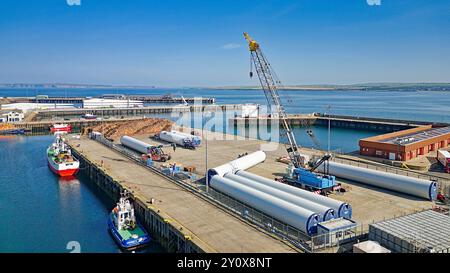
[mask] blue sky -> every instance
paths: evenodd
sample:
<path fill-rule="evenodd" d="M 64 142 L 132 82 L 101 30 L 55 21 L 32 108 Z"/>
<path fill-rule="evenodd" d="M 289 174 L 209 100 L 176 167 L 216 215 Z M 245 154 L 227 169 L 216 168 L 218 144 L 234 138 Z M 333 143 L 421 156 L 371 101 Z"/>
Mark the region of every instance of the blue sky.
<path fill-rule="evenodd" d="M 81 6 L 68 6 L 65 0 L 2 0 L 0 8 L 0 83 L 33 83 L 56 82 L 92 84 L 135 85 L 152 85 L 168 87 L 195 86 L 257 85 L 256 81 L 248 79 L 249 55 L 241 32 L 248 31 L 261 45 L 263 50 L 284 84 L 303 84 L 387 82 L 450 82 L 450 0 L 381 0 L 381 5 L 375 6 L 368 5 L 366 0 L 206 0 L 202 1 L 148 0 L 81 0 Z"/>

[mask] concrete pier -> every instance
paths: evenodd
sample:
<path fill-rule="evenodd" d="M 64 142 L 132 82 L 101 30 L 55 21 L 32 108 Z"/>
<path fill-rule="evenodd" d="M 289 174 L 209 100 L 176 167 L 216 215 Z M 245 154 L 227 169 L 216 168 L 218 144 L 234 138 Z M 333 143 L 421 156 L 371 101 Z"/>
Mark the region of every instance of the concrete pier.
<path fill-rule="evenodd" d="M 49 121 L 45 121 L 21 122 L 15 123 L 16 127 L 25 129 L 28 134 L 35 135 L 50 134 L 50 127 L 56 123 L 63 123 L 71 125 L 72 129 L 72 132 L 80 132 L 86 127 L 97 126 L 95 125 L 103 124 L 121 122 L 126 122 L 138 120 L 143 120 L 143 117 L 128 117 L 130 118 L 118 119 L 112 119 L 102 120 L 98 119 L 94 120 L 79 119 L 73 120 Z"/>
<path fill-rule="evenodd" d="M 179 106 L 154 106 L 131 108 L 102 108 L 86 109 L 82 108 L 68 109 L 59 109 L 43 110 L 37 111 L 35 118 L 36 121 L 52 119 L 56 117 L 60 118 L 65 117 L 79 117 L 85 114 L 93 114 L 99 117 L 112 116 L 116 117 L 127 116 L 139 116 L 155 114 L 168 114 L 173 113 L 196 112 L 203 112 L 207 111 L 211 112 L 222 111 L 237 111 L 241 110 L 242 104 L 225 104 L 223 105 L 201 105 Z"/>
<path fill-rule="evenodd" d="M 350 116 L 326 115 L 318 113 L 314 114 L 304 114 L 288 115 L 288 121 L 291 125 L 298 126 L 312 125 L 327 126 L 329 121 L 332 127 L 377 131 L 382 132 L 390 132 L 408 129 L 430 124 L 448 126 L 447 124 L 441 123 L 436 123 L 420 121 L 414 121 L 390 119 L 373 118 Z M 243 126 L 252 126 L 265 125 L 278 120 L 278 118 L 265 117 L 251 118 L 246 118 L 236 117 L 230 120 L 232 124 Z"/>
<path fill-rule="evenodd" d="M 310 252 L 308 238 L 299 237 L 301 245 L 293 244 L 282 236 L 277 236 L 283 231 L 282 227 L 275 233 L 248 218 L 242 217 L 243 207 L 238 204 L 231 207 L 217 205 L 223 201 L 222 196 L 215 195 L 213 189 L 209 189 L 211 194 L 209 199 L 205 197 L 205 192 L 203 175 L 208 167 L 220 165 L 237 158 L 239 154 L 253 152 L 262 148 L 262 144 L 269 144 L 266 161 L 250 169 L 250 172 L 272 179 L 284 175 L 287 166 L 276 160 L 279 156 L 284 156 L 286 152 L 284 146 L 257 140 L 211 132 L 208 132 L 208 150 L 204 137 L 202 146 L 195 150 L 179 148 L 174 151 L 166 149 L 172 156 L 170 162 L 154 163 L 157 170 L 161 164 L 175 163 L 181 167 L 194 166 L 196 176 L 195 180 L 187 180 L 182 184 L 142 165 L 136 160 L 98 142 L 85 138 L 68 140 L 74 151 L 82 162 L 82 168 L 92 179 L 96 183 L 108 193 L 117 195 L 119 191 L 112 186 L 130 189 L 142 205 L 139 211 L 141 219 L 145 219 L 146 226 L 162 244 L 172 251 L 185 251 L 184 247 L 192 252 L 287 252 L 304 250 Z M 353 219 L 364 229 L 369 223 L 420 210 L 430 208 L 433 203 L 390 191 L 340 179 L 336 179 L 346 190 L 345 194 L 335 193 L 329 197 L 349 203 L 353 208 Z M 137 135 L 136 138 L 153 145 L 163 144 L 157 140 L 149 139 L 149 135 Z M 312 150 L 302 149 L 302 153 L 310 154 Z M 419 174 L 409 172 L 402 175 L 414 176 Z M 139 159 L 140 154 L 131 153 Z M 368 168 L 375 168 L 375 166 L 364 165 Z M 347 164 L 360 164 L 355 161 Z M 396 171 L 387 168 L 386 172 Z M 251 207 L 248 214 L 253 215 Z M 206 152 L 209 158 L 206 163 Z M 177 226 L 171 226 L 175 222 Z"/>
<path fill-rule="evenodd" d="M 82 171 L 112 198 L 118 199 L 121 188 L 128 189 L 134 197 L 136 205 L 136 212 L 141 221 L 151 234 L 153 238 L 163 245 L 169 252 L 184 252 L 188 253 L 205 252 L 279 252 L 283 253 L 292 252 L 300 252 L 297 248 L 284 241 L 241 219 L 199 195 L 196 191 L 179 185 L 139 164 L 98 142 L 85 138 L 78 140 L 73 139 L 69 141 L 75 156 L 80 159 Z"/>
<path fill-rule="evenodd" d="M 197 98 L 187 98 L 164 96 L 156 96 L 134 95 L 128 95 L 119 98 L 122 99 L 139 100 L 145 103 L 153 103 L 176 104 L 181 104 L 185 101 L 188 103 L 194 103 L 211 104 L 215 103 L 215 98 L 205 98 L 201 97 Z M 36 103 L 61 103 L 82 104 L 85 97 L 50 97 L 46 98 L 26 97 L 16 97 L 11 99 L 15 102 L 22 102 L 29 103 L 27 102 Z M 104 98 L 102 96 L 94 98 Z"/>

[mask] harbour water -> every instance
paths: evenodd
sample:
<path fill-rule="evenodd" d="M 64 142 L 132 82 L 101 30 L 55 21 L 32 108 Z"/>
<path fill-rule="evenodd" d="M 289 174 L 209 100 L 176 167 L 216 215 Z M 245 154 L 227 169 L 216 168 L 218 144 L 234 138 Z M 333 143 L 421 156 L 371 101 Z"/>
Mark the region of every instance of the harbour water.
<path fill-rule="evenodd" d="M 177 125 L 201 129 L 202 128 L 211 131 L 260 139 L 268 141 L 285 142 L 286 140 L 277 138 L 276 134 L 272 133 L 272 129 L 254 125 L 247 126 L 241 125 L 234 126 L 229 120 L 229 116 L 223 115 L 219 118 L 213 115 L 208 117 L 202 116 L 202 113 L 185 113 L 181 117 L 169 114 L 161 114 L 156 116 L 171 119 L 177 123 Z M 359 149 L 358 143 L 359 139 L 380 134 L 380 132 L 367 130 L 354 130 L 343 128 L 334 128 L 330 127 L 330 150 L 341 153 L 348 153 Z M 308 127 L 292 126 L 296 139 L 297 143 L 301 146 L 309 148 L 326 150 L 328 147 L 328 126 L 312 126 Z M 312 129 L 315 137 L 314 141 L 307 133 L 307 129 Z"/>
<path fill-rule="evenodd" d="M 81 252 L 110 252 L 115 253 L 120 251 L 107 230 L 107 216 L 115 204 L 107 195 L 92 185 L 88 179 L 80 175 L 75 178 L 67 179 L 58 178 L 48 169 L 45 154 L 45 150 L 52 141 L 53 136 L 35 136 L 31 137 L 16 137 L 0 138 L 0 189 L 0 252 L 11 253 L 23 252 L 42 253 L 67 253 L 75 250 L 79 246 Z M 164 252 L 162 248 L 155 243 L 144 251 L 153 252 Z"/>
<path fill-rule="evenodd" d="M 59 179 L 49 171 L 46 165 L 45 150 L 52 140 L 52 136 L 37 136 L 35 137 L 9 137 L 0 139 L 0 183 L 1 187 L 0 194 L 0 252 L 70 252 L 70 242 L 78 242 L 82 252 L 120 252 L 106 228 L 106 218 L 114 202 L 92 185 L 88 179 L 78 175 L 76 179 L 68 180 Z M 286 111 L 293 113 L 327 112 L 326 106 L 331 105 L 331 114 L 444 122 L 450 122 L 450 98 L 446 92 L 394 91 L 284 91 L 290 99 Z M 218 104 L 235 103 L 254 103 L 265 104 L 265 99 L 261 91 L 206 90 L 188 89 L 177 90 L 163 89 L 150 90 L 121 90 L 116 92 L 122 94 L 136 94 L 163 95 L 169 93 L 176 96 L 192 97 L 196 96 L 215 97 Z M 349 152 L 358 148 L 357 142 L 360 138 L 377 134 L 378 132 L 352 130 L 332 128 L 331 135 L 331 148 Z M 50 89 L 37 92 L 30 90 L 0 90 L 0 97 L 15 96 L 34 96 L 39 93 L 53 96 L 94 96 L 106 93 L 116 93 L 109 90 L 93 90 L 81 89 L 68 92 L 63 90 Z M 328 132 L 326 127 L 313 127 L 315 134 L 322 148 L 326 149 Z M 309 147 L 314 145 L 307 135 L 304 128 L 294 128 L 299 144 Z M 146 250 L 152 252 L 161 252 L 165 250 L 155 244 Z"/>
<path fill-rule="evenodd" d="M 361 91 L 357 90 L 319 91 L 312 90 L 292 91 L 280 91 L 280 96 L 286 99 L 286 110 L 291 113 L 298 113 L 327 112 L 327 106 L 331 105 L 331 114 L 371 117 L 440 122 L 450 122 L 450 97 L 447 91 L 422 91 L 413 89 L 404 91 L 392 90 L 379 90 Z M 34 96 L 39 94 L 53 96 L 95 96 L 105 94 L 140 94 L 157 96 L 168 94 L 175 96 L 194 97 L 215 97 L 218 104 L 251 103 L 266 104 L 265 98 L 261 90 L 226 90 L 204 89 L 155 89 L 146 90 L 134 89 L 72 89 L 68 90 L 60 89 L 41 89 L 37 90 L 23 89 L 0 89 L 0 97 L 17 96 Z"/>

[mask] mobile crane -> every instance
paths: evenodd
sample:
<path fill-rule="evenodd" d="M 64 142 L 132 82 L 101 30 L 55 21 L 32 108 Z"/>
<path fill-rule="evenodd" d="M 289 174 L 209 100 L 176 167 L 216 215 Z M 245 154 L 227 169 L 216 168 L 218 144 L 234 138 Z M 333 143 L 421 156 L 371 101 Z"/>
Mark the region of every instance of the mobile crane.
<path fill-rule="evenodd" d="M 334 176 L 327 175 L 328 161 L 332 156 L 328 154 L 324 155 L 321 159 L 316 162 L 308 162 L 307 156 L 301 154 L 291 127 L 288 121 L 286 112 L 282 104 L 278 91 L 278 87 L 281 83 L 263 53 L 258 43 L 250 37 L 248 33 L 244 32 L 244 38 L 248 41 L 251 58 L 270 109 L 270 113 L 276 112 L 281 124 L 280 136 L 288 139 L 285 143 L 286 149 L 293 167 L 290 177 L 285 178 L 289 181 L 293 181 L 295 185 L 311 190 L 323 192 L 328 189 L 332 189 L 336 184 Z M 315 170 L 324 163 L 324 175 L 314 173 Z M 250 77 L 254 76 L 251 68 Z"/>

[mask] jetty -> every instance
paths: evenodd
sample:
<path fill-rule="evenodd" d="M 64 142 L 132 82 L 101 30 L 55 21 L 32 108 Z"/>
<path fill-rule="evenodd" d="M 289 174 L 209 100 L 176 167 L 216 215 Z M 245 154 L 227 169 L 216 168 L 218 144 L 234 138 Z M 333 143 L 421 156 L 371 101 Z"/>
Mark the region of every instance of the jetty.
<path fill-rule="evenodd" d="M 82 132 L 83 128 L 95 126 L 101 124 L 105 124 L 121 122 L 127 122 L 139 120 L 144 120 L 144 117 L 128 117 L 123 119 L 119 118 L 114 118 L 102 120 L 102 119 L 91 120 L 83 119 L 78 119 L 59 121 L 49 120 L 26 122 L 19 122 L 15 123 L 15 127 L 25 130 L 26 134 L 33 135 L 41 135 L 50 133 L 50 128 L 56 123 L 63 123 L 71 125 L 72 131 L 76 133 Z"/>
<path fill-rule="evenodd" d="M 137 100 L 142 101 L 149 104 L 182 104 L 187 103 L 192 104 L 196 103 L 207 104 L 215 104 L 215 98 L 205 97 L 207 98 L 199 97 L 190 97 L 186 98 L 182 97 L 160 96 L 133 95 L 123 95 L 118 99 L 129 100 Z M 20 97 L 8 98 L 8 103 L 44 103 L 75 104 L 82 104 L 84 100 L 89 98 L 83 97 L 56 97 L 40 96 L 38 97 Z M 89 97 L 92 98 L 104 98 L 104 96 L 99 96 L 97 97 Z"/>
<path fill-rule="evenodd" d="M 286 253 L 301 252 L 297 248 L 258 227 L 238 217 L 204 196 L 196 189 L 179 183 L 160 173 L 151 170 L 122 154 L 96 141 L 83 137 L 79 139 L 71 139 L 69 143 L 75 156 L 80 160 L 83 173 L 89 177 L 93 182 L 115 200 L 119 197 L 121 189 L 126 189 L 131 192 L 135 201 L 135 211 L 143 224 L 149 230 L 153 237 L 170 252 L 198 253 L 203 252 L 213 253 L 217 252 L 252 253 L 258 252 L 265 253 Z"/>
<path fill-rule="evenodd" d="M 172 113 L 195 112 L 237 111 L 241 109 L 242 105 L 240 104 L 223 104 L 219 105 L 192 105 L 186 106 L 182 105 L 178 106 L 152 106 L 140 107 L 118 108 L 91 108 L 87 109 L 83 108 L 54 109 L 40 110 L 36 112 L 34 119 L 37 121 L 68 117 L 68 118 L 79 117 L 86 114 L 92 114 L 98 117 L 105 117 L 140 116 L 156 114 L 168 114 Z"/>
<path fill-rule="evenodd" d="M 313 252 L 322 251 L 321 245 L 315 245 L 315 239 L 298 232 L 294 228 L 212 188 L 205 189 L 204 178 L 205 170 L 237 158 L 242 153 L 248 153 L 261 149 L 262 144 L 270 144 L 264 141 L 208 131 L 208 145 L 203 145 L 194 150 L 180 148 L 170 152 L 172 159 L 168 162 L 150 165 L 142 159 L 141 154 L 132 151 L 120 145 L 118 139 L 108 140 L 101 137 L 95 140 L 83 136 L 79 138 L 67 138 L 75 156 L 81 161 L 81 172 L 90 178 L 90 181 L 107 193 L 113 200 L 117 199 L 122 188 L 131 192 L 136 204 L 136 212 L 140 220 L 156 240 L 170 252 L 252 252 Z M 354 240 L 367 233 L 367 224 L 400 214 L 431 208 L 432 203 L 426 200 L 409 199 L 386 190 L 373 189 L 366 186 L 339 180 L 348 191 L 344 194 L 334 194 L 330 197 L 353 205 L 353 220 L 361 224 L 354 234 Z M 274 151 L 266 151 L 267 159 L 253 168 L 249 172 L 271 179 L 284 173 L 286 168 L 284 163 L 276 159 L 285 154 L 284 146 L 272 143 Z M 195 176 L 188 178 L 179 178 L 165 172 L 159 167 L 175 163 L 177 166 L 195 169 L 191 171 Z M 133 137 L 155 146 L 163 143 L 144 134 Z M 368 165 L 347 159 L 335 158 L 340 161 L 345 161 L 349 164 Z M 421 175 L 407 170 L 406 176 L 416 176 Z M 302 148 L 302 152 L 310 154 L 315 151 Z M 375 211 L 368 209 L 368 205 L 379 208 Z M 397 171 L 379 167 L 388 172 Z"/>
<path fill-rule="evenodd" d="M 425 125 L 442 126 L 449 126 L 450 124 L 444 123 L 437 123 L 422 121 L 401 120 L 393 119 L 374 118 L 353 116 L 335 115 L 329 115 L 318 113 L 311 114 L 302 114 L 288 115 L 288 122 L 294 126 L 309 126 L 313 125 L 328 126 L 329 122 L 331 127 L 366 130 L 384 132 L 390 132 L 404 130 Z M 240 117 L 235 117 L 230 119 L 230 123 L 236 126 L 249 126 L 260 125 L 265 126 L 274 122 L 281 121 L 276 117 L 263 116 L 259 117 L 250 117 L 246 118 Z"/>
<path fill-rule="evenodd" d="M 180 106 L 151 106 L 135 108 L 96 108 L 90 109 L 78 108 L 56 109 L 37 110 L 29 113 L 23 121 L 14 123 L 15 128 L 25 129 L 28 134 L 43 134 L 48 133 L 51 126 L 56 123 L 66 123 L 71 125 L 73 132 L 80 132 L 83 128 L 97 125 L 105 123 L 124 122 L 142 119 L 160 114 L 172 114 L 178 117 L 179 115 L 184 113 L 207 112 L 215 112 L 240 111 L 242 105 L 238 104 L 225 104 L 223 105 L 202 105 Z M 81 117 L 87 114 L 97 115 L 97 119 L 85 119 Z"/>

